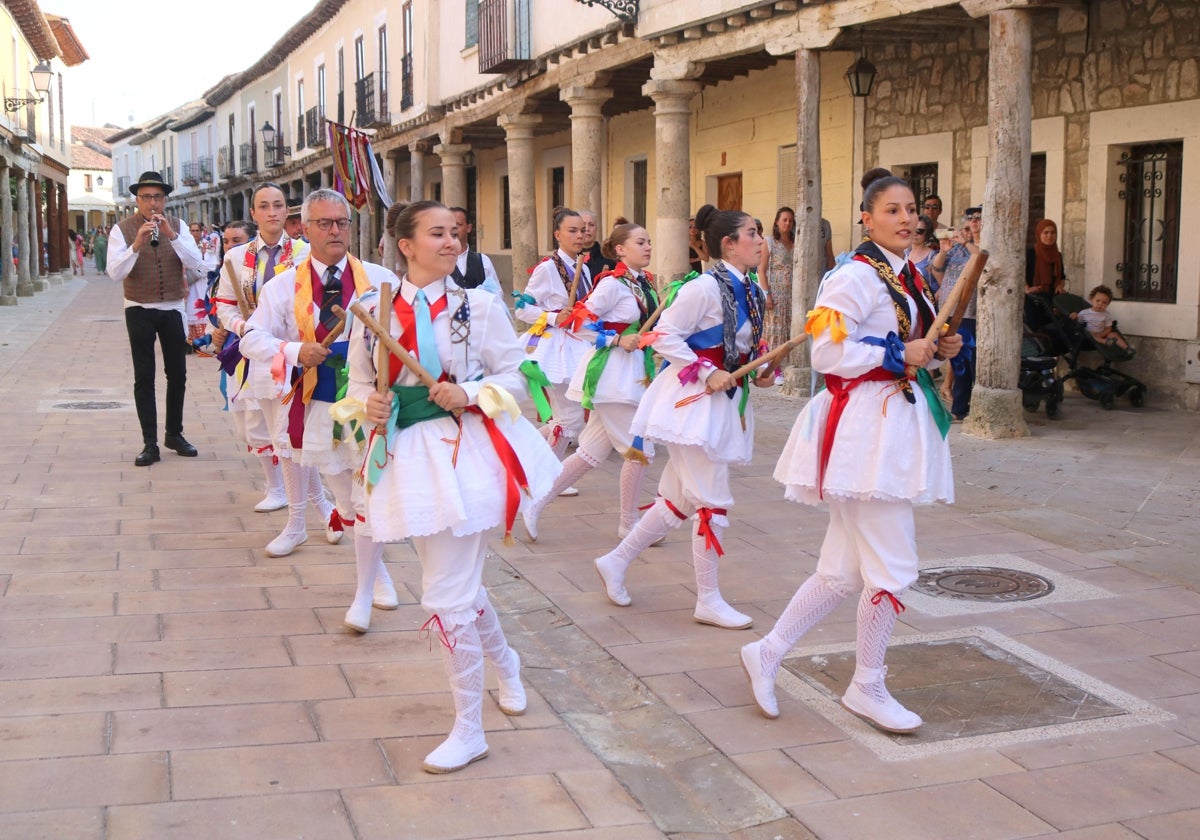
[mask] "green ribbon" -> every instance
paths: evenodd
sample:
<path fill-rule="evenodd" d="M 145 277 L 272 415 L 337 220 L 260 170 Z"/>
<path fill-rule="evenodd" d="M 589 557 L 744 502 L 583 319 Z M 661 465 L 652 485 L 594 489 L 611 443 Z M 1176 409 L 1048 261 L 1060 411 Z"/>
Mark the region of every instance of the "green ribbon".
<path fill-rule="evenodd" d="M 951 425 L 951 414 L 942 402 L 937 393 L 931 374 L 924 368 L 920 368 L 917 373 L 917 383 L 923 392 L 936 425 L 943 439 L 946 438 Z"/>
<path fill-rule="evenodd" d="M 334 403 L 339 402 L 347 396 L 349 381 L 349 372 L 345 356 L 336 356 L 330 355 L 322 364 L 333 368 L 335 373 L 336 396 Z M 360 424 L 353 423 L 353 436 L 359 444 L 366 443 L 366 433 Z M 333 436 L 335 441 L 340 441 L 343 433 L 343 425 L 335 421 L 333 428 Z"/>
<path fill-rule="evenodd" d="M 663 293 L 662 299 L 668 307 L 672 304 L 680 289 L 684 285 L 688 282 L 700 276 L 699 272 L 693 271 L 679 279 L 668 283 Z"/>
<path fill-rule="evenodd" d="M 593 400 L 598 382 L 607 363 L 611 352 L 615 345 L 598 348 L 589 361 L 585 373 L 582 390 L 581 406 L 586 410 L 594 409 Z M 636 334 L 639 326 L 635 323 L 629 325 L 621 334 L 622 336 Z"/>
<path fill-rule="evenodd" d="M 520 365 L 518 370 L 526 379 L 530 396 L 536 408 L 538 416 L 541 422 L 549 422 L 553 414 L 546 391 L 553 387 L 537 362 L 533 360 L 526 360 Z"/>

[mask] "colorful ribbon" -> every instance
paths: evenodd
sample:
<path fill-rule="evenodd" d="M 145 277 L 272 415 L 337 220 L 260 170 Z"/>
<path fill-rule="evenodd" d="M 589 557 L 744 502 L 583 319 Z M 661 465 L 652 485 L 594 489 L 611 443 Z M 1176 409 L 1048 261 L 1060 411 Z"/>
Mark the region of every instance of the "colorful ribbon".
<path fill-rule="evenodd" d="M 551 419 L 553 413 L 547 393 L 553 387 L 537 362 L 532 360 L 526 360 L 518 368 L 519 372 L 525 377 L 531 399 L 535 406 L 540 422 L 545 423 Z"/>
<path fill-rule="evenodd" d="M 724 552 L 717 535 L 712 526 L 712 519 L 714 515 L 726 515 L 727 509 L 702 507 L 697 509 L 697 535 L 705 537 L 705 550 L 715 549 L 717 556 L 723 556 Z"/>

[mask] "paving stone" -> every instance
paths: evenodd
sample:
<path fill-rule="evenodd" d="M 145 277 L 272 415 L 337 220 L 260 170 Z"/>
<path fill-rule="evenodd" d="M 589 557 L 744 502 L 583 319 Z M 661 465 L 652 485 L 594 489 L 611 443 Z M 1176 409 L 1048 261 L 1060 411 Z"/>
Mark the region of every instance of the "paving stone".
<path fill-rule="evenodd" d="M 203 799 L 257 795 L 269 795 L 387 785 L 393 780 L 378 744 L 372 741 L 342 741 L 215 749 L 181 750 L 172 754 L 172 798 L 176 800 Z"/>
<path fill-rule="evenodd" d="M 168 765 L 167 754 L 160 752 L 144 752 L 136 755 L 113 755 L 33 759 L 4 762 L 4 772 L 0 774 L 0 812 L 23 812 L 162 801 L 169 797 Z"/>
<path fill-rule="evenodd" d="M 337 791 L 320 792 L 272 796 L 258 796 L 182 802 L 162 802 L 148 805 L 116 807 L 109 808 L 106 840 L 193 840 L 198 825 L 224 840 L 262 840 L 269 837 L 315 837 L 324 840 L 357 840 Z"/>
<path fill-rule="evenodd" d="M 197 639 L 178 641 L 131 642 L 118 644 L 114 672 L 119 673 L 134 673 L 248 668 L 277 667 L 291 665 L 291 660 L 281 638 L 262 638 L 212 639 Z"/>
<path fill-rule="evenodd" d="M 181 708 L 119 711 L 112 714 L 111 752 L 115 754 L 126 753 L 140 753 L 160 749 L 178 750 L 220 747 L 304 742 L 316 740 L 316 733 L 304 706 L 299 703 L 262 703 L 234 706 L 188 707 Z"/>
<path fill-rule="evenodd" d="M 199 639 L 240 638 L 271 636 L 290 636 L 320 633 L 322 628 L 317 616 L 310 609 L 272 609 L 266 610 L 199 612 L 167 614 L 162 617 L 162 627 L 163 641 L 179 641 Z"/>
<path fill-rule="evenodd" d="M 221 669 L 163 673 L 164 694 L 167 706 L 232 705 L 259 702 L 279 702 L 329 699 L 350 696 L 351 692 L 341 671 L 334 666 L 243 668 L 232 670 Z"/>
<path fill-rule="evenodd" d="M 105 830 L 105 816 L 103 807 L 96 807 L 0 814 L 0 835 L 25 840 L 62 840 L 67 837 L 73 840 L 104 840 Z"/>
<path fill-rule="evenodd" d="M 0 718 L 0 741 L 3 745 L 3 761 L 24 759 L 103 754 L 107 746 L 107 720 L 103 713 L 71 715 L 40 715 Z"/>

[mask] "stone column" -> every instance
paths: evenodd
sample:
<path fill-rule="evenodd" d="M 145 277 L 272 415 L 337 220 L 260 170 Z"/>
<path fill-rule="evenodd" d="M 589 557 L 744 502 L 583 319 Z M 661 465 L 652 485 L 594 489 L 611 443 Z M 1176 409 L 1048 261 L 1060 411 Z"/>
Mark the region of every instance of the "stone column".
<path fill-rule="evenodd" d="M 466 157 L 471 151 L 470 144 L 454 143 L 436 145 L 433 150 L 441 159 L 442 179 L 442 203 L 448 207 L 455 206 L 465 207 L 467 200 L 466 169 Z"/>
<path fill-rule="evenodd" d="M 390 194 L 389 199 L 394 202 L 401 202 L 403 198 L 399 195 L 398 184 L 398 172 L 397 159 L 394 152 L 390 152 L 383 157 L 382 170 L 385 184 Z M 383 265 L 390 270 L 395 270 L 397 253 L 397 246 L 395 238 L 386 233 L 386 215 L 381 226 L 384 246 L 382 260 Z"/>
<path fill-rule="evenodd" d="M 807 312 L 813 308 L 820 279 L 824 272 L 824 253 L 820 233 L 822 209 L 821 153 L 819 136 L 820 120 L 820 52 L 805 47 L 795 50 L 796 126 L 796 193 L 793 205 L 796 211 L 791 296 L 791 336 L 803 334 Z M 807 341 L 791 353 L 785 372 L 784 394 L 811 397 L 812 372 Z"/>
<path fill-rule="evenodd" d="M 13 240 L 14 221 L 12 201 L 9 184 L 14 171 L 6 158 L 0 156 L 0 230 L 4 234 L 0 243 L 0 305 L 13 306 L 18 304 L 16 288 L 17 281 L 16 270 L 11 259 L 11 248 Z"/>
<path fill-rule="evenodd" d="M 963 431 L 993 439 L 1028 436 L 1018 384 L 1022 330 L 1025 242 L 1027 226 L 1031 141 L 1031 12 L 1026 9 L 1007 9 L 989 14 L 989 73 L 988 96 L 989 170 L 983 200 L 984 216 L 983 245 L 990 253 L 988 264 L 978 287 L 976 338 L 976 381 Z"/>
<path fill-rule="evenodd" d="M 424 199 L 425 181 L 425 157 L 429 147 L 425 141 L 417 141 L 409 144 L 410 160 L 410 184 L 409 201 L 414 202 Z"/>
<path fill-rule="evenodd" d="M 38 176 L 34 175 L 26 179 L 26 186 L 29 196 L 29 226 L 31 262 L 30 269 L 31 279 L 35 292 L 44 291 L 50 287 L 48 281 L 42 277 L 42 272 L 40 182 Z"/>
<path fill-rule="evenodd" d="M 604 157 L 604 131 L 605 119 L 601 111 L 602 105 L 614 95 L 611 89 L 578 85 L 562 89 L 559 98 L 571 106 L 571 168 L 572 186 L 570 206 L 576 210 L 590 209 L 597 217 L 598 236 L 603 237 L 602 231 L 608 231 L 607 221 L 602 209 L 602 164 Z"/>
<path fill-rule="evenodd" d="M 59 257 L 59 268 L 62 281 L 67 282 L 69 275 L 69 255 L 65 252 L 69 244 L 65 234 L 68 227 L 68 198 L 66 185 L 61 183 L 54 186 L 58 196 L 57 220 L 58 228 L 57 238 Z"/>
<path fill-rule="evenodd" d="M 657 192 L 657 209 L 656 226 L 654 232 L 656 268 L 663 283 L 683 277 L 689 270 L 688 257 L 688 220 L 691 213 L 690 180 L 690 129 L 691 101 L 701 88 L 700 82 L 685 80 L 661 80 L 647 82 L 642 92 L 655 101 L 655 181 Z"/>
<path fill-rule="evenodd" d="M 58 183 L 51 181 L 47 193 L 47 210 L 46 214 L 49 242 L 49 270 L 52 275 L 62 270 L 62 265 L 60 261 L 62 256 L 59 239 L 66 234 L 59 227 L 58 204 Z"/>
<path fill-rule="evenodd" d="M 30 232 L 29 193 L 26 182 L 27 174 L 22 170 L 17 170 L 15 189 L 17 201 L 16 214 L 16 229 L 18 252 L 17 281 L 17 297 L 32 297 L 35 292 L 30 271 L 30 253 L 29 236 Z"/>
<path fill-rule="evenodd" d="M 524 289 L 530 269 L 536 264 L 538 257 L 538 246 L 536 216 L 534 134 L 542 119 L 540 115 L 524 114 L 513 114 L 500 116 L 496 122 L 506 131 L 512 252 L 513 290 Z"/>

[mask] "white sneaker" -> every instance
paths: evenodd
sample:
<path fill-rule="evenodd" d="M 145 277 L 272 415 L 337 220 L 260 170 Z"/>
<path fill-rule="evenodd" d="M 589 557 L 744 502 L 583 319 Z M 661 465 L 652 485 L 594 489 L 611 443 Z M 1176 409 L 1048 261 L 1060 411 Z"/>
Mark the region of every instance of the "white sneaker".
<path fill-rule="evenodd" d="M 476 761 L 488 756 L 488 747 L 482 732 L 466 743 L 453 733 L 424 759 L 423 768 L 426 772 L 433 774 L 443 774 L 457 771 Z"/>
<path fill-rule="evenodd" d="M 579 495 L 579 490 L 573 486 L 568 486 L 561 491 L 558 495 L 561 497 L 574 497 Z"/>
<path fill-rule="evenodd" d="M 269 494 L 254 506 L 255 512 L 270 512 L 282 509 L 288 506 L 288 500 L 285 494 L 276 496 Z"/>
<path fill-rule="evenodd" d="M 397 592 L 393 583 L 389 580 L 381 578 L 377 576 L 374 586 L 372 607 L 383 610 L 394 610 L 398 608 L 399 604 Z"/>
<path fill-rule="evenodd" d="M 536 542 L 539 536 L 538 525 L 539 514 L 527 509 L 522 512 L 522 519 L 526 530 L 529 537 L 532 542 Z"/>
<path fill-rule="evenodd" d="M 369 629 L 371 617 L 372 605 L 368 603 L 362 604 L 354 603 L 349 609 L 345 615 L 343 623 L 346 627 L 359 633 L 366 633 Z"/>
<path fill-rule="evenodd" d="M 276 557 L 284 557 L 289 555 L 300 545 L 306 542 L 308 538 L 307 531 L 291 532 L 285 530 L 267 545 L 266 551 L 269 556 Z"/>
<path fill-rule="evenodd" d="M 595 560 L 594 565 L 604 585 L 607 596 L 612 603 L 619 606 L 628 606 L 632 603 L 632 599 L 624 586 L 623 579 L 615 582 L 616 572 L 611 568 L 610 557 L 606 555 Z"/>
<path fill-rule="evenodd" d="M 762 641 L 757 641 L 741 647 L 740 656 L 744 671 L 749 679 L 755 701 L 761 713 L 769 719 L 777 719 L 780 713 L 775 693 L 775 674 L 766 675 L 762 674 Z"/>
<path fill-rule="evenodd" d="M 499 674 L 499 688 L 497 701 L 500 709 L 506 716 L 519 716 L 524 715 L 527 707 L 527 696 L 520 677 L 521 659 L 515 650 L 509 648 L 511 659 L 515 661 L 515 676 L 508 679 Z"/>
<path fill-rule="evenodd" d="M 882 730 L 897 733 L 911 732 L 923 725 L 920 716 L 908 710 L 891 696 L 882 680 L 863 687 L 857 682 L 852 680 L 841 700 L 843 706 L 852 713 Z"/>
<path fill-rule="evenodd" d="M 722 600 L 716 606 L 698 602 L 694 612 L 694 619 L 699 623 L 720 627 L 726 629 L 745 629 L 752 626 L 754 620 L 749 616 L 741 613 Z"/>

